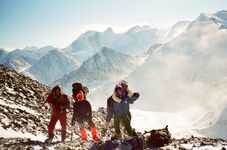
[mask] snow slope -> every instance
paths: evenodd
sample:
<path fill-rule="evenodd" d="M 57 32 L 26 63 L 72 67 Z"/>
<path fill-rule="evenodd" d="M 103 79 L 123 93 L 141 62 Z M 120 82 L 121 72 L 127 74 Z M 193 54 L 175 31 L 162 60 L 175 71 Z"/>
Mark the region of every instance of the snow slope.
<path fill-rule="evenodd" d="M 48 114 L 45 113 L 48 112 L 48 108 L 45 106 L 44 101 L 45 94 L 49 91 L 48 87 L 44 86 L 28 77 L 17 73 L 4 67 L 4 66 L 0 65 L 0 111 L 1 109 L 0 118 L 0 137 L 24 137 L 28 138 L 29 137 L 36 138 L 36 136 L 40 136 L 44 137 L 45 135 L 47 123 Z"/>
<path fill-rule="evenodd" d="M 226 49 L 227 45 L 227 33 L 226 29 L 220 29 L 216 22 L 211 23 L 209 20 L 201 26 L 200 24 L 188 29 L 176 38 L 159 48 L 157 53 L 151 55 L 146 59 L 145 63 L 130 75 L 127 79 L 128 79 L 131 87 L 135 89 L 141 91 L 142 98 L 145 102 L 137 106 L 140 108 L 160 111 L 161 110 L 183 110 L 195 103 L 199 102 L 208 89 L 226 80 L 227 72 L 227 58 L 226 60 L 227 53 Z M 195 22 L 199 22 L 200 19 L 196 19 Z M 143 85 L 138 87 L 137 85 Z"/>
<path fill-rule="evenodd" d="M 72 72 L 66 75 L 61 79 L 52 84 L 54 85 L 59 84 L 60 84 L 63 89 L 66 93 L 71 94 L 71 87 L 72 83 L 77 82 L 81 82 L 90 88 L 93 88 L 101 85 L 109 81 L 117 80 L 118 79 L 122 77 L 126 76 L 139 65 L 139 62 L 141 58 L 137 57 L 133 57 L 116 51 L 112 49 L 105 47 L 103 47 L 99 52 L 95 54 L 83 63 L 79 69 Z"/>
<path fill-rule="evenodd" d="M 123 33 L 114 33 L 114 32 L 111 27 L 107 29 L 103 32 L 92 31 L 88 31 L 83 34 L 77 38 L 74 42 L 63 50 L 68 51 L 77 56 L 83 60 L 85 60 L 94 54 L 97 53 L 100 48 L 104 47 L 108 47 L 116 50 L 123 53 L 132 55 L 140 53 L 144 51 L 148 48 L 155 43 L 158 37 L 157 32 L 158 34 L 158 29 L 152 28 L 148 26 L 135 26 L 128 30 L 127 32 Z"/>
<path fill-rule="evenodd" d="M 125 78 L 129 83 L 129 87 L 134 91 L 140 92 L 141 96 L 139 100 L 131 107 L 133 108 L 158 112 L 185 112 L 180 114 L 179 113 L 180 119 L 175 121 L 180 125 L 179 121 L 186 122 L 186 125 L 182 125 L 183 128 L 193 129 L 200 134 L 205 135 L 209 135 L 213 137 L 221 137 L 226 139 L 226 124 L 225 109 L 227 105 L 226 96 L 226 91 L 227 87 L 226 83 L 227 79 L 227 53 L 226 49 L 227 45 L 227 33 L 226 29 L 220 27 L 226 23 L 219 21 L 218 25 L 216 21 L 225 18 L 225 11 L 221 11 L 207 16 L 208 20 L 201 19 L 201 15 L 195 20 L 179 35 L 165 44 L 152 48 L 145 62 L 128 76 Z M 113 92 L 114 86 L 117 82 L 111 82 L 99 87 L 92 92 L 90 99 L 94 100 L 95 104 L 105 106 L 106 104 L 106 100 Z M 152 112 L 145 120 L 149 118 L 156 120 L 157 119 L 152 118 Z M 215 16 L 216 19 L 210 18 L 210 16 Z M 160 122 L 160 119 L 154 122 Z M 167 122 L 169 117 L 162 117 L 167 118 Z"/>
<path fill-rule="evenodd" d="M 1 59 L 1 58 L 5 56 L 7 53 L 7 51 L 2 48 L 0 48 L 0 61 Z"/>
<path fill-rule="evenodd" d="M 227 11 L 225 10 L 221 10 L 223 11 L 219 11 L 213 14 L 202 13 L 189 27 L 189 28 L 193 28 L 195 25 L 195 27 L 199 25 L 200 26 L 206 25 L 209 24 L 216 24 L 221 29 L 227 29 Z"/>
<path fill-rule="evenodd" d="M 185 31 L 191 22 L 189 21 L 180 21 L 178 22 L 171 27 L 172 28 L 161 30 L 159 31 L 160 37 L 159 42 L 161 43 L 165 43 L 170 40 L 172 40 L 172 39 L 177 37 L 179 35 Z"/>
<path fill-rule="evenodd" d="M 76 61 L 73 57 L 67 54 L 64 51 L 56 49 L 55 50 L 49 51 L 49 53 L 41 58 L 40 60 L 30 67 L 27 71 L 28 72 L 41 82 L 48 85 L 49 84 L 50 84 L 56 80 L 61 78 L 66 74 L 74 70 L 78 69 L 80 62 Z"/>
<path fill-rule="evenodd" d="M 51 46 L 47 46 L 39 49 L 35 47 L 27 47 L 24 49 L 16 49 L 10 52 L 4 54 L 6 55 L 2 56 L 1 55 L 0 64 L 3 64 L 8 67 L 19 72 L 22 72 L 34 64 L 42 57 L 47 54 L 48 51 L 55 49 L 55 48 Z"/>

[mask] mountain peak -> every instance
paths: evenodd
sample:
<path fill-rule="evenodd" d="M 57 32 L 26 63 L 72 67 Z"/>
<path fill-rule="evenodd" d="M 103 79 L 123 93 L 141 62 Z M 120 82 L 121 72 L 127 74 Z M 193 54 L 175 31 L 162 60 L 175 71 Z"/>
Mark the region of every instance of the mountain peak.
<path fill-rule="evenodd" d="M 227 21 L 227 10 L 223 10 L 216 12 L 214 15 L 219 18 L 223 20 L 223 21 Z"/>
<path fill-rule="evenodd" d="M 128 34 L 130 32 L 137 32 L 141 30 L 143 28 L 141 26 L 137 25 L 133 27 L 128 30 Z"/>
<path fill-rule="evenodd" d="M 115 50 L 110 49 L 112 48 L 106 47 L 102 47 L 100 50 L 100 52 L 113 51 Z"/>
<path fill-rule="evenodd" d="M 208 14 L 202 13 L 201 13 L 197 19 L 199 21 L 207 21 L 209 19 Z"/>
<path fill-rule="evenodd" d="M 42 47 L 39 49 L 54 49 L 56 48 L 51 45 L 47 45 L 47 46 Z"/>
<path fill-rule="evenodd" d="M 227 13 L 227 10 L 221 10 L 216 13 Z"/>
<path fill-rule="evenodd" d="M 221 21 L 219 20 L 226 21 L 227 21 L 227 11 L 226 10 L 223 10 L 219 11 L 215 13 L 211 14 L 205 13 L 201 13 L 197 19 L 199 21 L 214 21 L 218 20 Z"/>
<path fill-rule="evenodd" d="M 79 36 L 77 39 L 77 40 L 72 43 L 76 42 L 76 41 L 82 39 L 80 40 L 88 38 L 95 35 L 96 34 L 101 32 L 90 30 L 87 31 Z"/>
<path fill-rule="evenodd" d="M 0 52 L 6 52 L 6 50 L 2 48 L 0 48 Z"/>
<path fill-rule="evenodd" d="M 128 30 L 127 33 L 128 33 L 132 32 L 131 33 L 135 32 L 139 32 L 143 31 L 154 30 L 152 29 L 156 30 L 156 29 L 149 26 L 150 25 L 146 25 L 140 26 L 141 25 L 137 25 L 133 27 Z"/>
<path fill-rule="evenodd" d="M 144 29 L 145 29 L 149 30 L 153 28 L 148 25 L 145 25 L 141 27 Z"/>
<path fill-rule="evenodd" d="M 34 46 L 28 46 L 26 47 L 22 50 L 27 50 L 34 51 L 40 49 L 38 47 Z"/>
<path fill-rule="evenodd" d="M 112 28 L 110 27 L 109 27 L 103 32 L 106 33 L 113 33 L 114 32 Z"/>

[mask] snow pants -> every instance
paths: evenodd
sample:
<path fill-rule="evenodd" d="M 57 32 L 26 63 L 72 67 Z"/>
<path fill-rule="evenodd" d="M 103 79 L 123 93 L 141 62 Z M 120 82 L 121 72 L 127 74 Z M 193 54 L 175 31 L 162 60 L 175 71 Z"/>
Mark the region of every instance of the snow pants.
<path fill-rule="evenodd" d="M 66 113 L 59 113 L 61 114 L 57 114 L 53 116 L 52 115 L 48 126 L 48 133 L 49 137 L 53 137 L 54 136 L 54 132 L 55 126 L 58 120 L 60 121 L 61 128 L 61 132 L 64 133 L 66 133 L 66 119 L 67 121 Z"/>
<path fill-rule="evenodd" d="M 116 135 L 117 135 L 121 134 L 120 127 L 120 125 L 121 121 L 123 125 L 124 125 L 125 129 L 130 136 L 132 132 L 131 121 L 131 120 L 129 116 L 114 116 L 114 126 Z"/>
<path fill-rule="evenodd" d="M 85 128 L 85 123 L 87 122 L 90 128 L 94 128 L 95 126 L 94 122 L 93 122 L 92 118 L 87 118 L 89 119 L 86 119 L 78 121 L 80 130 Z"/>

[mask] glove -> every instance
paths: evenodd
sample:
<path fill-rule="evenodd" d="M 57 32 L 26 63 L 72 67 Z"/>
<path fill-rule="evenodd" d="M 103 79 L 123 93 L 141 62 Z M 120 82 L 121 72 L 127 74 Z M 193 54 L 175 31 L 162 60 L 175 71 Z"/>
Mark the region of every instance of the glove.
<path fill-rule="evenodd" d="M 134 101 L 137 100 L 139 98 L 140 94 L 138 93 L 134 93 L 132 97 L 130 98 Z"/>

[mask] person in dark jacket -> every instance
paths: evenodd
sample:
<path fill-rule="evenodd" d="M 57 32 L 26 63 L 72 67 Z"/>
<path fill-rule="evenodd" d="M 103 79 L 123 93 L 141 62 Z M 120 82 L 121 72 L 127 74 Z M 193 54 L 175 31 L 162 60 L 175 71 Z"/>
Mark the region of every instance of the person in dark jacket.
<path fill-rule="evenodd" d="M 139 98 L 139 93 L 134 93 L 129 90 L 129 89 L 122 86 L 121 83 L 118 83 L 115 87 L 113 95 L 110 96 L 107 100 L 107 111 L 106 124 L 106 128 L 107 128 L 110 121 L 113 116 L 114 116 L 114 122 L 115 134 L 116 138 L 121 138 L 120 124 L 122 121 L 122 123 L 125 127 L 126 132 L 127 130 L 128 135 L 132 135 L 131 118 L 131 114 L 129 110 L 130 109 L 129 105 L 135 103 L 133 102 Z"/>
<path fill-rule="evenodd" d="M 61 141 L 64 141 L 66 136 L 66 119 L 67 121 L 66 113 L 67 115 L 66 109 L 70 109 L 70 103 L 68 98 L 67 95 L 66 95 L 61 92 L 61 88 L 59 86 L 55 86 L 52 90 L 50 94 L 48 96 L 46 100 L 47 103 L 50 104 L 51 108 L 51 118 L 48 127 L 48 140 L 47 138 L 46 142 L 51 142 L 54 136 L 54 129 L 57 121 L 59 120 L 61 125 L 61 130 L 62 134 L 61 137 Z"/>
<path fill-rule="evenodd" d="M 85 127 L 85 122 L 87 122 L 90 128 L 93 140 L 95 141 L 99 141 L 100 139 L 97 135 L 97 130 L 95 124 L 92 119 L 92 109 L 90 104 L 89 101 L 86 100 L 86 93 L 87 95 L 89 91 L 87 87 L 83 87 L 81 83 L 77 83 L 73 84 L 73 96 L 74 100 L 75 100 L 73 109 L 74 111 L 72 120 L 71 124 L 74 125 L 76 120 L 79 124 L 80 132 L 81 133 L 81 137 L 83 140 L 87 140 L 87 135 Z"/>

